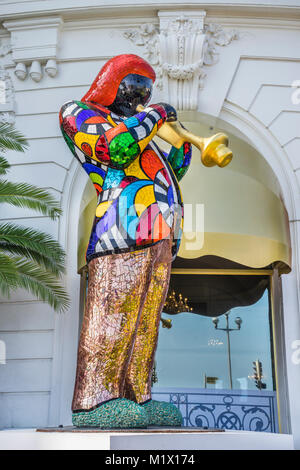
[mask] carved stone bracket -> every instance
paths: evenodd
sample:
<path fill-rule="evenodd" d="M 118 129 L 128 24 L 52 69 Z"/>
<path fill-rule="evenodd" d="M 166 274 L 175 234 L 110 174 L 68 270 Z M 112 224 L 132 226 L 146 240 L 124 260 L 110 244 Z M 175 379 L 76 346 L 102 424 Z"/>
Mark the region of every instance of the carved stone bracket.
<path fill-rule="evenodd" d="M 219 58 L 219 46 L 226 46 L 233 40 L 238 38 L 238 33 L 234 31 L 225 31 L 219 24 L 204 24 L 206 11 L 191 11 L 187 13 L 180 11 L 160 11 L 158 15 L 160 23 L 159 27 L 152 24 L 144 24 L 138 29 L 131 29 L 124 32 L 124 36 L 132 41 L 138 46 L 144 47 L 144 55 L 155 69 L 157 74 L 157 87 L 163 90 L 167 100 L 179 110 L 192 110 L 198 108 L 198 94 L 199 88 L 204 88 L 205 66 L 216 64 Z"/>
<path fill-rule="evenodd" d="M 48 17 L 46 18 L 38 18 L 14 20 L 4 22 L 3 25 L 11 34 L 12 54 L 12 59 L 15 65 L 15 74 L 19 80 L 25 80 L 28 74 L 33 81 L 38 82 L 42 79 L 43 73 L 43 65 L 46 74 L 50 77 L 54 77 L 57 72 L 57 62 L 56 64 L 59 33 L 63 22 L 60 17 Z"/>

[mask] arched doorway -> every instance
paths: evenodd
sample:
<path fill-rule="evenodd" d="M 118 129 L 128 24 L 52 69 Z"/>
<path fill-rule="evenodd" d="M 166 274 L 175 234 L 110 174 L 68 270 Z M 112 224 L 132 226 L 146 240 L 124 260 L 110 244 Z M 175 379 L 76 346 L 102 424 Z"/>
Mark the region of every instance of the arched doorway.
<path fill-rule="evenodd" d="M 279 325 L 275 314 L 280 302 L 273 293 L 280 290 L 279 275 L 290 271 L 291 257 L 288 221 L 279 183 L 272 169 L 258 151 L 249 142 L 227 131 L 234 157 L 231 165 L 224 169 L 203 167 L 200 162 L 200 153 L 194 148 L 193 163 L 181 184 L 185 206 L 187 224 L 178 258 L 174 262 L 171 285 L 177 297 L 180 293 L 193 308 L 193 313 L 168 311 L 169 318 L 173 317 L 173 328 L 161 330 L 157 354 L 153 388 L 155 396 L 172 401 L 180 406 L 185 416 L 185 425 L 203 425 L 236 429 L 264 430 L 274 432 L 280 431 L 279 407 L 280 403 L 277 360 L 275 345 Z M 78 270 L 82 276 L 81 301 L 83 311 L 86 286 L 85 252 L 96 203 L 96 195 L 91 184 L 87 183 L 82 201 L 79 229 Z M 232 344 L 230 354 L 225 338 L 211 336 L 223 326 L 211 318 L 224 316 L 224 330 L 234 328 L 238 330 L 239 346 Z M 219 131 L 200 121 L 183 121 L 184 125 L 197 135 L 210 135 Z M 219 348 L 213 362 L 208 349 Z M 196 358 L 205 365 L 195 373 Z M 205 413 L 198 413 L 203 406 Z M 183 353 L 183 349 L 189 349 L 189 353 Z M 239 413 L 232 411 L 239 408 Z M 250 349 L 246 355 L 245 348 Z"/>

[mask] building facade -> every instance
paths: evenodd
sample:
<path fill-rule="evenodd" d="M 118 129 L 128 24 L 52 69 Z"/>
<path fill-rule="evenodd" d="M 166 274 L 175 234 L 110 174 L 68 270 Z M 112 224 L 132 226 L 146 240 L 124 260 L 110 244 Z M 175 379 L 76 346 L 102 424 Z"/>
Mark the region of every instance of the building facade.
<path fill-rule="evenodd" d="M 71 423 L 71 403 L 75 373 L 78 336 L 83 307 L 85 283 L 84 250 L 90 211 L 95 201 L 93 187 L 63 142 L 59 127 L 58 112 L 62 104 L 71 99 L 81 99 L 101 67 L 111 57 L 125 52 L 140 55 L 152 64 L 158 76 L 152 102 L 169 102 L 177 109 L 180 120 L 196 135 L 207 136 L 222 130 L 228 134 L 234 157 L 232 165 L 223 170 L 200 167 L 200 157 L 195 148 L 193 165 L 182 185 L 187 214 L 199 205 L 200 228 L 188 228 L 174 272 L 174 285 L 176 289 L 176 276 L 193 276 L 188 284 L 198 286 L 195 275 L 216 276 L 220 285 L 224 285 L 226 276 L 240 276 L 253 297 L 232 303 L 232 296 L 236 288 L 230 283 L 231 300 L 223 301 L 222 311 L 253 304 L 262 296 L 261 286 L 267 287 L 272 313 L 270 332 L 270 369 L 273 379 L 263 398 L 276 397 L 274 427 L 266 430 L 292 434 L 296 448 L 300 448 L 300 307 L 299 303 L 300 157 L 300 88 L 299 42 L 300 8 L 296 0 L 275 0 L 264 6 L 254 1 L 225 2 L 159 1 L 83 0 L 60 2 L 56 0 L 16 1 L 2 0 L 0 4 L 1 18 L 0 41 L 0 121 L 13 123 L 28 139 L 30 146 L 24 154 L 12 153 L 8 155 L 12 167 L 9 176 L 11 181 L 25 181 L 48 189 L 59 201 L 63 210 L 60 220 L 54 221 L 26 210 L 6 207 L 1 211 L 1 221 L 13 221 L 48 232 L 60 241 L 67 254 L 67 267 L 64 282 L 71 298 L 71 307 L 66 314 L 55 314 L 47 305 L 20 291 L 9 299 L 1 298 L 0 333 L 2 357 L 0 364 L 0 428 L 11 428 L 66 425 Z M 203 394 L 203 383 L 176 386 L 171 379 L 154 393 L 166 394 L 180 406 L 189 394 Z M 231 403 L 225 401 L 237 385 L 225 383 L 221 387 L 227 410 Z M 208 316 L 221 313 L 210 304 Z M 162 338 L 173 334 L 171 329 L 163 331 Z M 216 389 L 211 403 L 217 404 Z M 178 284 L 184 287 L 183 277 Z"/>

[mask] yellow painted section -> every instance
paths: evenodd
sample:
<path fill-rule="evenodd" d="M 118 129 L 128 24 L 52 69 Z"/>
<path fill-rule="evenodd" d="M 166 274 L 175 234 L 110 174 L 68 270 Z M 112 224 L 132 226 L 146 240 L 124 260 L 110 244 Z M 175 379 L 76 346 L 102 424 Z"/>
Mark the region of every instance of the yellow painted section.
<path fill-rule="evenodd" d="M 149 185 L 142 188 L 138 190 L 138 191 L 135 198 L 135 205 L 136 211 L 139 217 L 143 212 L 143 211 L 153 203 L 155 202 L 155 198 L 153 186 Z"/>
<path fill-rule="evenodd" d="M 138 142 L 138 144 L 140 147 L 140 148 L 142 152 L 145 148 L 153 138 L 156 135 L 157 131 L 157 124 L 155 124 L 152 131 L 149 136 L 142 140 Z"/>
<path fill-rule="evenodd" d="M 74 140 L 79 149 L 81 149 L 81 145 L 84 143 L 88 143 L 91 147 L 92 151 L 92 156 L 95 160 L 99 161 L 95 155 L 95 146 L 97 141 L 99 137 L 99 135 L 95 135 L 87 134 L 82 132 L 78 132 L 75 136 Z"/>
<path fill-rule="evenodd" d="M 134 176 L 138 178 L 139 179 L 144 179 L 149 180 L 148 176 L 141 170 L 140 165 L 139 158 L 136 158 L 128 167 L 124 169 L 126 176 Z"/>
<path fill-rule="evenodd" d="M 117 125 L 112 119 L 110 116 L 110 115 L 107 116 L 107 120 L 113 127 L 117 127 Z"/>
<path fill-rule="evenodd" d="M 279 261 L 285 264 L 279 267 L 281 272 L 290 272 L 289 266 L 291 254 L 289 245 L 276 240 L 265 237 L 260 237 L 253 235 L 230 233 L 213 233 L 205 232 L 203 236 L 203 246 L 201 236 L 197 241 L 197 233 L 190 233 L 184 234 L 182 240 L 178 256 L 189 259 L 210 255 L 218 256 L 246 266 L 259 269 Z"/>

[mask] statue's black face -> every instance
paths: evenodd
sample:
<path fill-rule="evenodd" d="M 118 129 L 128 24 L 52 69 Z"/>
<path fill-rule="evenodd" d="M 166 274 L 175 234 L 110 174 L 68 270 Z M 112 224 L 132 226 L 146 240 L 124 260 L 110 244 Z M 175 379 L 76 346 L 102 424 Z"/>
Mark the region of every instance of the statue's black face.
<path fill-rule="evenodd" d="M 137 74 L 129 74 L 121 81 L 116 97 L 114 101 L 109 107 L 112 111 L 121 116 L 130 117 L 137 113 L 136 108 L 139 104 L 145 106 L 149 101 L 151 97 L 153 84 L 151 79 Z"/>

